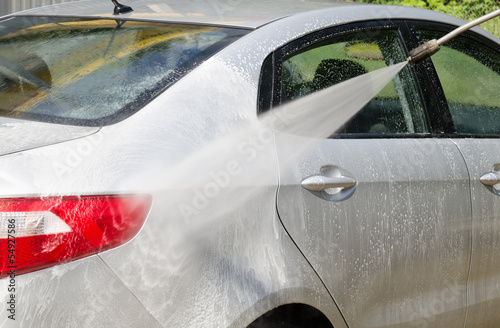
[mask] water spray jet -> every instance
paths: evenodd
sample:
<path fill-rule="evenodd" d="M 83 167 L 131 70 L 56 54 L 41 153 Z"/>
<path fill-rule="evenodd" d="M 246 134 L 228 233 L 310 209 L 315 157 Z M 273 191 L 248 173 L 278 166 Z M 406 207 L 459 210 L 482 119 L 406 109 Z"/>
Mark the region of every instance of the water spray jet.
<path fill-rule="evenodd" d="M 499 9 L 490 13 L 461 26 L 437 40 L 435 39 L 429 41 L 410 51 L 409 54 L 408 61 L 411 63 L 417 64 L 423 61 L 439 51 L 441 45 L 452 39 L 473 27 L 492 19 L 500 15 L 500 9 Z"/>

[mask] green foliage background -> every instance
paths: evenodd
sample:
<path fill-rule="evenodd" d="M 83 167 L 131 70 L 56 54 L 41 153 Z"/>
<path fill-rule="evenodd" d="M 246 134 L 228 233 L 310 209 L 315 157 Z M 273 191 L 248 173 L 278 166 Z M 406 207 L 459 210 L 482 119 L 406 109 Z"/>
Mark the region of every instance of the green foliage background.
<path fill-rule="evenodd" d="M 437 11 L 452 15 L 469 21 L 482 16 L 500 8 L 500 0 L 354 0 L 358 2 L 395 5 L 418 7 Z M 500 16 L 493 19 L 480 25 L 479 26 L 500 38 Z"/>

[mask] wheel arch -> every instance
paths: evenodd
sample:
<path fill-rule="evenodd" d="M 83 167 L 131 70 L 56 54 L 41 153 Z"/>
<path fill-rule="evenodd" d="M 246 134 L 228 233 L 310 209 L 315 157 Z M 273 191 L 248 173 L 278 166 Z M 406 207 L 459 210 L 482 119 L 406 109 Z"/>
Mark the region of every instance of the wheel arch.
<path fill-rule="evenodd" d="M 244 312 L 231 324 L 229 328 L 239 328 L 243 327 L 252 328 L 269 328 L 273 327 L 294 328 L 349 328 L 332 298 L 323 288 L 310 288 L 304 287 L 290 288 L 273 293 L 260 300 Z M 310 325 L 313 321 L 316 325 Z M 294 322 L 296 325 L 289 325 Z M 282 325 L 278 324 L 282 321 Z"/>
<path fill-rule="evenodd" d="M 319 310 L 311 305 L 300 303 L 291 303 L 282 305 L 270 310 L 253 321 L 247 328 L 276 328 L 280 327 L 285 328 L 307 328 L 311 327 L 318 328 L 333 328 L 333 326 L 329 319 Z"/>

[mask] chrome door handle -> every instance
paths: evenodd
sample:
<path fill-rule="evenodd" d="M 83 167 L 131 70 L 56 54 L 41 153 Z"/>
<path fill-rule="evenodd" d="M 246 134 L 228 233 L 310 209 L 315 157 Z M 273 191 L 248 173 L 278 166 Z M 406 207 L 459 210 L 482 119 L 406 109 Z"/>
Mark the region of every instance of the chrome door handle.
<path fill-rule="evenodd" d="M 317 176 L 312 176 L 305 179 L 301 182 L 302 187 L 308 190 L 313 191 L 322 191 L 326 189 L 333 188 L 340 188 L 349 189 L 355 186 L 357 182 L 352 178 L 344 176 L 336 177 L 330 177 L 319 175 L 315 175 Z"/>
<path fill-rule="evenodd" d="M 497 184 L 500 184 L 500 173 L 496 172 L 489 172 L 480 177 L 480 182 L 483 183 L 485 185 L 489 186 L 493 186 Z"/>

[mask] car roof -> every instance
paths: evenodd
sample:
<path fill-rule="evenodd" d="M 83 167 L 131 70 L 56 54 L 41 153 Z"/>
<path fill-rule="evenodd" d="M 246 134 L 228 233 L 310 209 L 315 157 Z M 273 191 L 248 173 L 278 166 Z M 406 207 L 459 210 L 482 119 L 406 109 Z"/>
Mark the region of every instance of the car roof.
<path fill-rule="evenodd" d="M 133 7 L 133 12 L 119 15 L 113 15 L 114 6 L 111 0 L 82 0 L 71 2 L 51 5 L 18 12 L 8 16 L 45 16 L 84 17 L 112 19 L 154 21 L 170 23 L 180 23 L 255 29 L 286 17 L 291 24 L 297 23 L 297 19 L 307 25 L 319 23 L 321 20 L 328 21 L 328 25 L 335 25 L 350 22 L 367 20 L 408 19 L 437 22 L 459 26 L 467 21 L 435 11 L 417 8 L 398 6 L 377 5 L 353 2 L 328 0 L 180 0 L 119 0 L 121 4 Z M 475 26 L 472 30 L 498 43 L 499 38 Z M 310 21 L 316 19 L 316 23 Z"/>
<path fill-rule="evenodd" d="M 341 6 L 353 6 L 360 5 L 359 3 L 325 0 L 277 0 L 273 1 L 265 0 L 219 0 L 207 1 L 185 0 L 120 0 L 119 3 L 132 7 L 134 12 L 118 15 L 113 15 L 114 6 L 111 0 L 86 0 L 59 4 L 32 9 L 16 13 L 14 15 L 72 16 L 83 17 L 83 16 L 113 18 L 120 17 L 131 19 L 171 22 L 179 22 L 248 28 L 253 29 L 284 17 L 309 11 Z"/>

